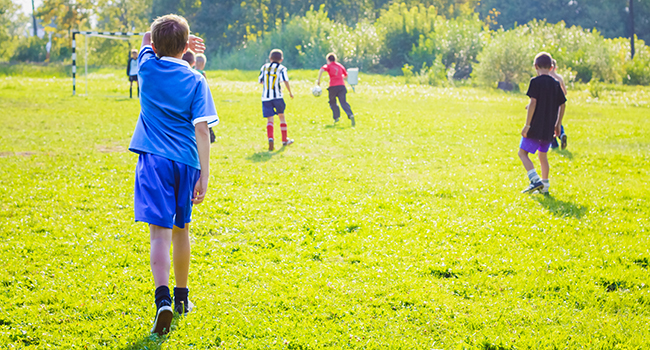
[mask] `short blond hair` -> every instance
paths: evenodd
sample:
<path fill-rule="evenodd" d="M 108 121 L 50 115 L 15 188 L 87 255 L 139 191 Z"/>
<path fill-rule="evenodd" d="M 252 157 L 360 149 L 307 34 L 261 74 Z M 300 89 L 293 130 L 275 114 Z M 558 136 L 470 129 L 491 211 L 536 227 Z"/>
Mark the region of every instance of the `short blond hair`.
<path fill-rule="evenodd" d="M 155 19 L 151 26 L 151 37 L 158 56 L 176 56 L 182 53 L 185 49 L 186 44 L 188 43 L 190 28 L 185 18 L 174 14 L 169 14 Z"/>
<path fill-rule="evenodd" d="M 200 53 L 195 55 L 195 59 L 197 63 L 200 61 L 204 62 L 202 63 L 207 63 L 207 57 L 202 53 Z"/>

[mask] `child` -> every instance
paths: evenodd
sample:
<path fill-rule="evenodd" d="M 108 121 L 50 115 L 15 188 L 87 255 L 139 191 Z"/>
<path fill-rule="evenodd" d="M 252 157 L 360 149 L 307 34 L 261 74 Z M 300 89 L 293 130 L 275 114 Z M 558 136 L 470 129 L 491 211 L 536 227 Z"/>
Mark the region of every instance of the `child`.
<path fill-rule="evenodd" d="M 280 82 L 284 82 L 291 98 L 294 98 L 290 88 L 287 73 L 287 68 L 280 64 L 283 60 L 283 53 L 280 49 L 275 49 L 270 52 L 269 59 L 271 63 L 267 63 L 262 66 L 258 80 L 260 84 L 263 84 L 262 105 L 263 113 L 263 117 L 267 119 L 267 134 L 269 145 L 269 151 L 274 151 L 274 115 L 279 115 L 281 129 L 283 146 L 287 146 L 293 143 L 293 140 L 287 138 L 287 125 L 285 119 L 284 112 L 286 105 L 283 98 Z"/>
<path fill-rule="evenodd" d="M 173 313 L 169 287 L 170 247 L 173 243 L 174 274 L 176 285 L 174 291 L 173 310 L 181 314 L 189 313 L 193 307 L 188 298 L 188 279 L 190 259 L 189 223 L 191 219 L 192 205 L 201 203 L 205 199 L 209 176 L 209 125 L 216 125 L 219 121 L 210 90 L 204 78 L 181 59 L 188 48 L 201 53 L 205 48 L 201 39 L 189 34 L 189 26 L 184 18 L 176 15 L 166 15 L 155 20 L 151 26 L 151 31 L 145 34 L 138 59 L 139 75 L 142 83 L 141 112 L 128 149 L 140 155 L 136 167 L 134 201 L 135 220 L 148 223 L 150 232 L 150 264 L 156 289 L 155 294 L 156 314 L 151 332 L 160 335 L 169 332 Z"/>
<path fill-rule="evenodd" d="M 351 121 L 351 125 L 355 127 L 355 121 L 353 113 L 350 106 L 346 100 L 346 95 L 347 91 L 345 85 L 344 78 L 346 78 L 348 74 L 344 66 L 336 62 L 337 56 L 333 53 L 329 53 L 326 57 L 328 63 L 320 68 L 317 84 L 319 87 L 322 74 L 325 70 L 328 72 L 330 79 L 330 85 L 328 89 L 329 95 L 329 103 L 333 113 L 334 122 L 337 123 L 340 117 L 340 111 L 336 101 L 337 96 L 341 105 L 341 106 Z"/>
<path fill-rule="evenodd" d="M 127 76 L 129 77 L 130 87 L 130 98 L 132 98 L 132 88 L 133 82 L 136 82 L 137 90 L 137 95 L 139 98 L 139 94 L 138 71 L 138 66 L 137 62 L 138 52 L 136 49 L 131 49 L 130 56 L 128 60 L 127 67 Z"/>
<path fill-rule="evenodd" d="M 205 73 L 205 66 L 207 62 L 207 58 L 206 57 L 203 53 L 200 53 L 195 56 L 196 61 L 196 65 L 195 69 L 200 73 L 206 78 L 207 78 L 206 74 Z M 216 137 L 214 133 L 212 128 L 210 128 L 210 142 L 213 143 L 216 141 Z"/>
<path fill-rule="evenodd" d="M 552 59 L 552 67 L 549 75 L 556 79 L 559 82 L 563 92 L 566 97 L 567 91 L 562 75 L 557 74 L 557 63 L 555 59 Z M 562 150 L 566 149 L 567 145 L 567 136 L 565 133 L 563 125 L 561 125 L 560 135 L 561 147 Z M 557 138 L 554 138 L 551 145 L 552 149 L 558 148 L 558 143 Z"/>
<path fill-rule="evenodd" d="M 528 106 L 526 124 L 521 132 L 522 138 L 518 155 L 528 173 L 530 184 L 522 193 L 537 191 L 548 194 L 549 186 L 549 166 L 547 155 L 553 137 L 560 134 L 560 127 L 564 113 L 566 99 L 558 81 L 549 75 L 552 63 L 552 58 L 548 53 L 542 52 L 534 58 L 534 63 L 538 76 L 531 79 L 527 95 L 531 98 Z M 542 174 L 541 180 L 536 172 L 533 164 L 529 158 L 528 153 L 535 154 L 538 150 Z"/>
<path fill-rule="evenodd" d="M 203 54 L 197 54 L 196 57 L 196 70 L 200 72 L 204 77 L 206 77 L 204 69 L 207 62 L 207 59 L 205 55 Z"/>

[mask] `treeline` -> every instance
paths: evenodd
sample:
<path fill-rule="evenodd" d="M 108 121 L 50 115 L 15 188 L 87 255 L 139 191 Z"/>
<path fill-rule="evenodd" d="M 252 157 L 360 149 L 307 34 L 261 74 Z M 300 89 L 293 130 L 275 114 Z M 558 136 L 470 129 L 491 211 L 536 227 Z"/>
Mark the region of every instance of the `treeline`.
<path fill-rule="evenodd" d="M 188 18 L 192 29 L 207 41 L 210 68 L 256 69 L 267 59 L 269 49 L 279 47 L 285 51 L 285 63 L 293 68 L 315 68 L 322 64 L 324 54 L 335 51 L 345 64 L 367 71 L 403 74 L 418 82 L 436 84 L 442 81 L 473 79 L 489 84 L 504 81 L 516 84 L 532 75 L 530 60 L 536 51 L 547 50 L 560 60 L 562 69 L 569 78 L 585 82 L 595 80 L 618 83 L 649 84 L 648 50 L 642 41 L 637 41 L 635 59 L 631 61 L 629 40 L 623 38 L 630 33 L 629 2 L 597 0 L 586 2 L 552 0 L 548 2 L 489 0 L 434 0 L 397 2 L 388 0 L 326 0 L 309 2 L 300 0 L 223 0 L 210 2 L 195 0 L 45 0 L 37 10 L 37 16 L 47 31 L 53 34 L 52 61 L 70 60 L 70 30 L 146 31 L 152 18 L 165 13 L 178 13 Z M 18 36 L 30 19 L 16 15 L 16 6 L 9 0 L 0 0 L 0 60 L 41 61 L 45 59 L 45 39 Z M 94 38 L 88 42 L 79 40 L 80 50 L 88 48 L 90 65 L 123 65 L 129 48 L 139 45 L 139 38 L 126 42 Z M 640 39 L 650 38 L 650 0 L 634 0 L 636 30 Z M 545 22 L 534 18 L 549 18 Z M 82 64 L 84 57 L 77 57 Z"/>
<path fill-rule="evenodd" d="M 650 50 L 641 40 L 637 40 L 635 60 L 631 60 L 629 39 L 624 38 L 606 39 L 596 30 L 586 30 L 576 26 L 568 27 L 562 22 L 555 24 L 535 20 L 510 30 L 491 30 L 476 13 L 448 19 L 438 14 L 434 7 L 393 4 L 372 23 L 364 20 L 353 27 L 331 20 L 323 9 L 308 11 L 305 16 L 294 17 L 264 36 L 250 40 L 236 50 L 217 55 L 212 61 L 212 67 L 224 69 L 255 69 L 265 62 L 271 48 L 282 48 L 285 53 L 285 63 L 288 67 L 314 69 L 322 65 L 327 52 L 334 51 L 345 65 L 360 68 L 365 71 L 401 73 L 414 82 L 434 85 L 452 83 L 472 78 L 483 84 L 495 86 L 501 81 L 513 84 L 516 89 L 519 83 L 527 82 L 534 73 L 532 59 L 538 51 L 548 51 L 559 61 L 560 71 L 568 81 L 589 82 L 593 80 L 611 83 L 650 85 Z"/>

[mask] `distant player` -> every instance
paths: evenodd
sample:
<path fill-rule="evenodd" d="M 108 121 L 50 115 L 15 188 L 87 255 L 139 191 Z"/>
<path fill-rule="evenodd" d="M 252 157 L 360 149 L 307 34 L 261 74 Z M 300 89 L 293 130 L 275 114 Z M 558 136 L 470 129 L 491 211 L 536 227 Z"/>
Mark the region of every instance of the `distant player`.
<path fill-rule="evenodd" d="M 329 53 L 326 57 L 328 63 L 320 68 L 317 84 L 319 87 L 320 85 L 321 78 L 324 71 L 328 72 L 330 79 L 328 91 L 329 93 L 329 104 L 333 114 L 334 122 L 337 123 L 340 117 L 340 110 L 337 104 L 336 99 L 338 99 L 343 109 L 350 120 L 353 127 L 355 126 L 355 121 L 353 113 L 350 106 L 346 100 L 346 95 L 347 91 L 344 79 L 348 75 L 344 66 L 335 61 L 338 59 L 334 53 Z"/>
<path fill-rule="evenodd" d="M 196 70 L 200 72 L 205 78 L 206 76 L 205 71 L 205 67 L 207 62 L 207 58 L 204 54 L 200 53 L 202 54 L 197 54 L 195 58 L 196 58 Z"/>
<path fill-rule="evenodd" d="M 528 106 L 526 124 L 521 132 L 522 138 L 518 154 L 527 172 L 531 185 L 521 193 L 537 191 L 547 194 L 550 186 L 549 179 L 549 173 L 550 167 L 548 162 L 547 153 L 553 138 L 560 134 L 560 128 L 564 114 L 566 99 L 559 82 L 550 76 L 552 58 L 548 53 L 542 52 L 534 58 L 534 63 L 538 76 L 531 79 L 527 95 L 531 98 Z M 529 153 L 535 154 L 538 150 L 542 175 L 541 179 L 537 173 L 529 157 Z"/>
<path fill-rule="evenodd" d="M 130 85 L 130 98 L 132 98 L 132 87 L 134 81 L 137 87 L 137 96 L 139 97 L 138 69 L 137 59 L 138 57 L 138 52 L 135 48 L 130 51 L 130 54 L 127 65 L 127 75 L 129 79 Z"/>
<path fill-rule="evenodd" d="M 189 34 L 189 26 L 184 18 L 176 15 L 166 15 L 155 20 L 151 26 L 151 31 L 145 34 L 138 59 L 139 75 L 142 83 L 141 112 L 128 149 L 139 154 L 135 177 L 134 204 L 135 220 L 148 223 L 150 232 L 150 264 L 155 285 L 155 302 L 157 310 L 151 332 L 160 335 L 169 332 L 174 310 L 182 315 L 190 312 L 193 306 L 188 299 L 188 279 L 190 260 L 189 224 L 191 220 L 192 206 L 203 202 L 208 187 L 210 146 L 208 126 L 218 124 L 217 114 L 209 87 L 204 77 L 181 59 L 188 49 L 201 53 L 205 49 L 202 40 Z M 170 247 L 173 243 L 175 283 L 173 303 L 169 291 Z"/>
<path fill-rule="evenodd" d="M 552 61 L 552 68 L 549 74 L 559 82 L 561 87 L 564 94 L 567 95 L 567 90 L 562 76 L 557 73 L 557 63 L 554 58 Z M 565 133 L 563 125 L 561 125 L 561 129 L 559 137 L 561 144 L 561 148 L 562 150 L 566 149 L 567 145 L 567 136 Z M 551 145 L 551 148 L 558 148 L 558 143 L 557 138 L 554 138 Z"/>
<path fill-rule="evenodd" d="M 183 60 L 185 60 L 190 66 L 190 67 L 194 69 L 203 75 L 204 79 L 206 77 L 205 73 L 203 71 L 196 69 L 195 63 L 198 67 L 199 57 L 203 57 L 204 58 L 203 62 L 203 68 L 205 65 L 205 56 L 202 54 L 194 54 L 192 51 L 188 50 L 183 56 Z M 210 135 L 210 143 L 214 143 L 216 140 L 216 136 L 213 131 L 211 126 L 209 129 Z"/>
<path fill-rule="evenodd" d="M 260 74 L 258 79 L 259 83 L 263 85 L 262 102 L 263 117 L 267 119 L 267 134 L 269 146 L 269 151 L 274 151 L 274 115 L 279 115 L 283 146 L 287 146 L 295 142 L 291 139 L 287 138 L 287 126 L 284 113 L 286 107 L 280 83 L 283 82 L 291 98 L 294 98 L 290 88 L 286 67 L 280 64 L 283 60 L 283 53 L 280 49 L 275 49 L 270 52 L 269 59 L 271 63 L 266 63 L 261 67 Z"/>

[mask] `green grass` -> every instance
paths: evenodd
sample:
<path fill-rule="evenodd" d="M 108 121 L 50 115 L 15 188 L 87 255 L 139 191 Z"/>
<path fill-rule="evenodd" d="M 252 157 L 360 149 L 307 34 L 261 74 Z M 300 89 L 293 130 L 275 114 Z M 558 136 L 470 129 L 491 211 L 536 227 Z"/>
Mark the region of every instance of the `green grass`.
<path fill-rule="evenodd" d="M 125 349 L 283 348 L 572 349 L 642 349 L 650 346 L 650 288 L 649 268 L 650 192 L 647 186 L 650 169 L 650 88 L 607 89 L 595 100 L 583 85 L 570 92 L 565 125 L 570 138 L 568 150 L 550 153 L 552 197 L 519 194 L 528 183 L 516 154 L 527 101 L 524 95 L 468 88 L 440 88 L 405 86 L 398 77 L 364 76 L 356 92 L 348 95 L 358 123 L 353 129 L 346 120 L 333 127 L 326 97 L 314 98 L 309 93 L 317 72 L 297 72 L 291 76 L 297 99 L 288 101 L 287 118 L 294 146 L 268 153 L 255 72 L 208 72 L 208 76 L 221 120 L 211 152 L 211 182 L 206 202 L 195 208 L 192 227 L 193 250 L 190 293 L 197 311 L 174 321 L 174 330 L 164 339 L 148 335 L 154 312 L 152 279 L 148 263 L 148 230 L 145 224 L 133 222 L 133 177 L 137 156 L 126 150 L 138 116 L 139 102 L 128 99 L 128 86 L 121 70 L 91 74 L 88 96 L 71 97 L 70 78 L 0 77 L 0 265 L 0 348 L 102 348 Z"/>

